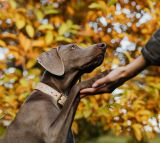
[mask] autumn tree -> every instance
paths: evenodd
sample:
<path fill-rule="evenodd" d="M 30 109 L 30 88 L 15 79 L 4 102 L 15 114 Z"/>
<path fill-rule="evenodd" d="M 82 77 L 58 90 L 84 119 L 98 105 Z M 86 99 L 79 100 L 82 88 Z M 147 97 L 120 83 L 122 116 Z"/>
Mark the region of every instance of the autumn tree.
<path fill-rule="evenodd" d="M 1 0 L 0 3 L 0 92 L 0 125 L 6 127 L 12 121 L 21 105 L 33 89 L 36 83 L 38 82 L 43 69 L 36 63 L 36 58 L 40 53 L 60 44 L 76 43 L 84 47 L 91 44 L 101 42 L 106 42 L 108 46 L 106 58 L 102 66 L 93 72 L 82 77 L 84 80 L 97 74 L 98 73 L 107 69 L 112 69 L 122 65 L 128 64 L 140 54 L 143 47 L 154 31 L 160 27 L 160 4 L 159 0 L 98 0 L 40 0 Z M 140 74 L 117 89 L 111 94 L 106 94 L 88 97 L 81 100 L 73 125 L 74 132 L 78 133 L 78 129 L 77 121 L 84 119 L 88 122 L 94 125 L 99 124 L 102 130 L 111 130 L 117 135 L 124 134 L 133 136 L 139 141 L 146 137 L 153 138 L 156 134 L 160 132 L 160 76 L 160 68 L 151 67 Z"/>

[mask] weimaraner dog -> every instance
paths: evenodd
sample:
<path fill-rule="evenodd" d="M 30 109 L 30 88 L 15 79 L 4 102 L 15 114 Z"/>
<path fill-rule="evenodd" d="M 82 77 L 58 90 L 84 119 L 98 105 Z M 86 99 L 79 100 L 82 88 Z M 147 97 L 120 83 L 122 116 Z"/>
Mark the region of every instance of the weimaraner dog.
<path fill-rule="evenodd" d="M 71 44 L 59 46 L 58 48 L 54 48 L 47 52 L 42 53 L 38 58 L 38 62 L 44 67 L 45 71 L 41 79 L 41 81 L 36 88 L 26 100 L 20 109 L 15 118 L 11 124 L 7 129 L 6 133 L 4 137 L 0 142 L 1 143 L 73 143 L 74 139 L 71 130 L 71 126 L 78 104 L 80 100 L 79 92 L 81 88 L 91 87 L 92 83 L 98 78 L 108 73 L 101 74 L 95 78 L 79 83 L 76 83 L 82 74 L 90 72 L 100 65 L 103 61 L 106 49 L 106 43 L 100 43 L 87 47 L 89 48 L 83 48 L 79 47 L 75 44 Z"/>

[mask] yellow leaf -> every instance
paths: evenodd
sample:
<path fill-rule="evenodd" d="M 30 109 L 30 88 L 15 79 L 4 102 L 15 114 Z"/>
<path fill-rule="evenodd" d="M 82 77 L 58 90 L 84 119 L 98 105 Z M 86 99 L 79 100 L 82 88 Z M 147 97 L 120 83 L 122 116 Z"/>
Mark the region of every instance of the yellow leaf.
<path fill-rule="evenodd" d="M 15 9 L 17 6 L 17 2 L 12 0 L 7 1 L 10 3 L 11 7 Z"/>
<path fill-rule="evenodd" d="M 36 61 L 35 59 L 31 59 L 27 62 L 26 67 L 28 69 L 29 69 L 33 67 L 35 65 Z"/>
<path fill-rule="evenodd" d="M 52 31 L 47 31 L 46 35 L 45 36 L 45 41 L 47 45 L 50 45 L 53 41 L 53 35 Z"/>
<path fill-rule="evenodd" d="M 140 110 L 135 113 L 135 117 L 137 120 L 137 121 L 141 122 L 148 121 L 148 120 L 152 115 L 152 113 L 148 110 L 143 109 L 145 110 Z"/>
<path fill-rule="evenodd" d="M 20 80 L 20 85 L 25 86 L 29 85 L 28 84 L 28 83 L 27 79 L 23 78 L 21 79 Z M 25 90 L 25 89 L 24 88 L 24 90 Z"/>
<path fill-rule="evenodd" d="M 74 10 L 71 6 L 67 6 L 67 10 L 70 15 L 73 15 L 74 14 Z"/>
<path fill-rule="evenodd" d="M 59 35 L 63 35 L 64 33 L 68 31 L 69 27 L 68 28 L 67 24 L 63 23 L 59 29 L 58 31 Z"/>
<path fill-rule="evenodd" d="M 42 12 L 42 11 L 36 9 L 35 12 L 35 14 L 38 20 L 39 20 L 43 19 L 44 15 Z"/>
<path fill-rule="evenodd" d="M 25 51 L 28 51 L 31 47 L 31 41 L 27 38 L 25 36 L 22 32 L 21 34 L 20 32 L 19 37 L 20 44 Z"/>
<path fill-rule="evenodd" d="M 135 136 L 138 141 L 141 141 L 142 139 L 142 132 L 141 134 L 142 125 L 140 124 L 133 124 L 132 127 L 134 131 Z"/>
<path fill-rule="evenodd" d="M 32 42 L 32 46 L 35 47 L 43 47 L 45 44 L 44 39 L 40 38 L 42 39 L 33 40 Z"/>
<path fill-rule="evenodd" d="M 38 30 L 53 30 L 54 29 L 52 25 L 50 24 L 42 24 L 44 25 L 40 25 L 38 28 Z"/>
<path fill-rule="evenodd" d="M 39 76 L 41 72 L 41 70 L 37 68 L 33 68 L 35 69 L 31 68 L 29 71 L 30 74 L 33 74 Z"/>
<path fill-rule="evenodd" d="M 133 59 L 130 54 L 130 53 L 126 51 L 127 52 L 123 52 L 126 57 L 129 61 L 129 62 L 133 61 Z"/>
<path fill-rule="evenodd" d="M 0 62 L 0 70 L 4 70 L 6 68 L 6 64 L 4 62 Z M 2 90 L 1 91 L 2 93 Z"/>
<path fill-rule="evenodd" d="M 16 47 L 18 46 L 8 45 L 7 48 L 9 48 L 10 52 L 15 51 L 19 52 L 18 51 L 20 50 Z"/>
<path fill-rule="evenodd" d="M 90 9 L 100 9 L 101 7 L 102 6 L 98 3 L 94 2 L 95 3 L 91 3 L 89 6 Z"/>
<path fill-rule="evenodd" d="M 76 134 L 78 134 L 78 126 L 76 122 L 74 121 L 72 124 L 72 131 Z"/>
<path fill-rule="evenodd" d="M 55 14 L 59 13 L 59 11 L 55 9 L 48 9 L 47 11 L 47 9 L 44 11 L 45 15 Z"/>
<path fill-rule="evenodd" d="M 34 37 L 34 32 L 35 34 L 34 29 L 31 25 L 27 25 L 26 27 L 26 31 L 30 38 L 31 36 L 31 38 Z"/>
<path fill-rule="evenodd" d="M 5 34 L 1 34 L 2 38 L 10 38 L 14 40 L 18 39 L 16 38 L 18 37 L 14 34 L 10 33 L 3 33 Z"/>
<path fill-rule="evenodd" d="M 62 36 L 57 36 L 56 39 L 56 41 L 60 42 L 63 41 L 70 43 L 73 41 L 71 38 L 69 38 Z"/>
<path fill-rule="evenodd" d="M 0 40 L 0 46 L 5 47 L 6 45 L 6 43 L 2 40 Z"/>
<path fill-rule="evenodd" d="M 25 21 L 22 19 L 16 19 L 16 25 L 18 29 L 22 29 L 25 25 Z"/>

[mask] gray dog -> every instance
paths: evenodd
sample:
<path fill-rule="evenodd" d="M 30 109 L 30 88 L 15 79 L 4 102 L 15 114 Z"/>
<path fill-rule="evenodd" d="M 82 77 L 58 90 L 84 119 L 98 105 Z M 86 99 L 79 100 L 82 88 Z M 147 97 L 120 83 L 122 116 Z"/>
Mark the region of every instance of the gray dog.
<path fill-rule="evenodd" d="M 57 48 L 54 48 L 47 52 L 42 53 L 38 58 L 38 62 L 46 69 L 42 77 L 41 81 L 25 102 L 21 107 L 14 120 L 8 128 L 5 136 L 3 140 L 0 140 L 0 143 L 73 143 L 74 141 L 71 130 L 71 126 L 80 98 L 78 95 L 80 89 L 88 87 L 97 79 L 95 78 L 76 84 L 81 75 L 85 73 L 90 72 L 102 63 L 104 56 L 106 48 L 106 44 L 100 43 L 87 47 L 89 48 L 81 48 L 74 44 L 64 45 Z"/>

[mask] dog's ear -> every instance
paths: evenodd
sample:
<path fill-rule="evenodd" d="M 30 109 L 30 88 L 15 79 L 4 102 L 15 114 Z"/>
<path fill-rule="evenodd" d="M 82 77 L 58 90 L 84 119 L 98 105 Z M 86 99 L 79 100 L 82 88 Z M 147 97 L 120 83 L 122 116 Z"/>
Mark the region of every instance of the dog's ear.
<path fill-rule="evenodd" d="M 58 48 L 54 48 L 46 52 L 43 52 L 37 59 L 38 63 L 42 66 L 49 72 L 53 74 L 58 76 L 62 76 L 63 75 L 65 71 L 64 69 L 64 65 L 62 60 L 58 53 L 58 49 L 57 51 Z"/>

